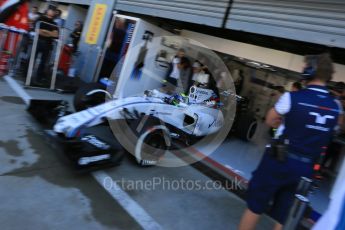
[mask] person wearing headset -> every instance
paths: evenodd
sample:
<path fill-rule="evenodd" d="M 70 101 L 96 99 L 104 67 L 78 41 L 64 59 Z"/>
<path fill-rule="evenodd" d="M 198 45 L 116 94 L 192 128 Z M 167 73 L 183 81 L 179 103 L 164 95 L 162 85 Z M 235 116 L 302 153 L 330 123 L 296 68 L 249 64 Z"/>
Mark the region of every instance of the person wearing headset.
<path fill-rule="evenodd" d="M 331 58 L 328 54 L 306 56 L 306 66 L 303 72 L 303 74 L 308 86 L 304 89 L 296 92 L 285 92 L 272 109 L 268 113 L 266 117 L 266 124 L 272 127 L 278 127 L 283 121 L 285 127 L 278 139 L 274 139 L 268 146 L 258 167 L 254 172 L 249 184 L 247 194 L 247 208 L 243 215 L 239 226 L 239 230 L 250 230 L 254 229 L 261 214 L 265 212 L 269 205 L 270 201 L 273 201 L 273 205 L 270 210 L 270 214 L 277 222 L 273 229 L 277 230 L 282 229 L 294 199 L 297 186 L 302 176 L 312 178 L 314 164 L 327 149 L 326 149 L 333 136 L 337 126 L 341 124 L 343 111 L 339 102 L 331 95 L 326 87 L 326 83 L 332 79 L 333 69 L 333 64 Z"/>

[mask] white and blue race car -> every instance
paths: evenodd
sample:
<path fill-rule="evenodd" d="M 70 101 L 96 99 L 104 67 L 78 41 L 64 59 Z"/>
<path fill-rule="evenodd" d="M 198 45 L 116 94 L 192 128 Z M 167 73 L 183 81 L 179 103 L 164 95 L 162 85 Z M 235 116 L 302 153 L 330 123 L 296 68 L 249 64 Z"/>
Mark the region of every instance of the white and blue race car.
<path fill-rule="evenodd" d="M 116 164 L 120 161 L 119 152 L 123 153 L 123 148 L 133 154 L 140 165 L 155 165 L 173 145 L 175 140 L 188 145 L 195 139 L 216 133 L 224 126 L 224 116 L 219 101 L 212 90 L 192 86 L 188 96 L 172 95 L 155 90 L 148 90 L 141 96 L 134 96 L 125 98 L 113 99 L 108 92 L 103 89 L 92 87 L 82 91 L 84 95 L 76 94 L 75 108 L 80 111 L 73 113 L 66 112 L 66 101 L 32 101 L 28 111 L 41 121 L 54 116 L 52 130 L 48 131 L 49 135 L 59 140 L 67 155 L 77 168 L 86 168 L 90 166 L 97 166 L 106 165 L 110 162 Z M 89 128 L 106 124 L 110 127 L 118 144 L 115 148 L 108 142 L 89 132 Z M 91 105 L 80 105 L 81 98 L 85 102 L 83 96 L 98 102 Z M 103 102 L 97 99 L 100 94 L 103 98 Z M 104 97 L 110 99 L 104 102 Z M 231 94 L 225 93 L 226 97 Z"/>

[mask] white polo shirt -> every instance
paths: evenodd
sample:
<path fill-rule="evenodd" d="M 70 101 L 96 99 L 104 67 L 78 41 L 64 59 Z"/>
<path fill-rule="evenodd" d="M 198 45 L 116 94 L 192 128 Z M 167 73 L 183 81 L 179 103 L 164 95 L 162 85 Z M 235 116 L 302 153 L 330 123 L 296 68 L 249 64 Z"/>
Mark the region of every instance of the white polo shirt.
<path fill-rule="evenodd" d="M 170 75 L 171 78 L 178 79 L 180 78 L 180 68 L 179 70 L 178 65 L 180 62 L 180 58 L 176 57 L 174 57 L 172 61 L 173 69 Z"/>

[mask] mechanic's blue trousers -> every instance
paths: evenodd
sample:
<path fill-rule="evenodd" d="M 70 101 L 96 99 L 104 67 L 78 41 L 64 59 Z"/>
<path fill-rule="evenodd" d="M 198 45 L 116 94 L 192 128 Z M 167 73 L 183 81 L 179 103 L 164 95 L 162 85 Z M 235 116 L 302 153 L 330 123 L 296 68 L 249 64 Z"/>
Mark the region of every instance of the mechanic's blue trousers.
<path fill-rule="evenodd" d="M 294 196 L 299 182 L 302 176 L 311 178 L 313 171 L 313 164 L 300 161 L 294 158 L 287 158 L 287 160 L 283 162 L 278 161 L 269 154 L 267 153 L 272 149 L 267 148 L 263 157 L 257 169 L 253 172 L 253 176 L 249 183 L 247 194 L 247 204 L 249 209 L 256 214 L 261 214 L 266 211 L 267 211 L 270 201 L 273 200 L 273 206 L 270 212 L 271 216 L 280 223 L 284 224 L 294 200 Z"/>

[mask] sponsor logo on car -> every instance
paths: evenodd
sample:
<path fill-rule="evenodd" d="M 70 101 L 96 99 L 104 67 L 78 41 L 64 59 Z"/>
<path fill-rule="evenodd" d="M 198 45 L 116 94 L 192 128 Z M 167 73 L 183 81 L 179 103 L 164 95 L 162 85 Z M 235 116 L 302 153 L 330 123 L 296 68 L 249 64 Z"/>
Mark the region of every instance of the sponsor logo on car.
<path fill-rule="evenodd" d="M 109 154 L 104 154 L 102 155 L 95 156 L 89 157 L 83 157 L 78 160 L 78 164 L 84 166 L 84 165 L 88 165 L 88 164 L 101 161 L 110 159 L 111 157 L 111 155 Z"/>
<path fill-rule="evenodd" d="M 82 137 L 81 140 L 86 142 L 100 149 L 106 150 L 110 148 L 110 146 L 102 141 L 100 140 L 96 137 L 92 135 L 89 135 Z"/>

